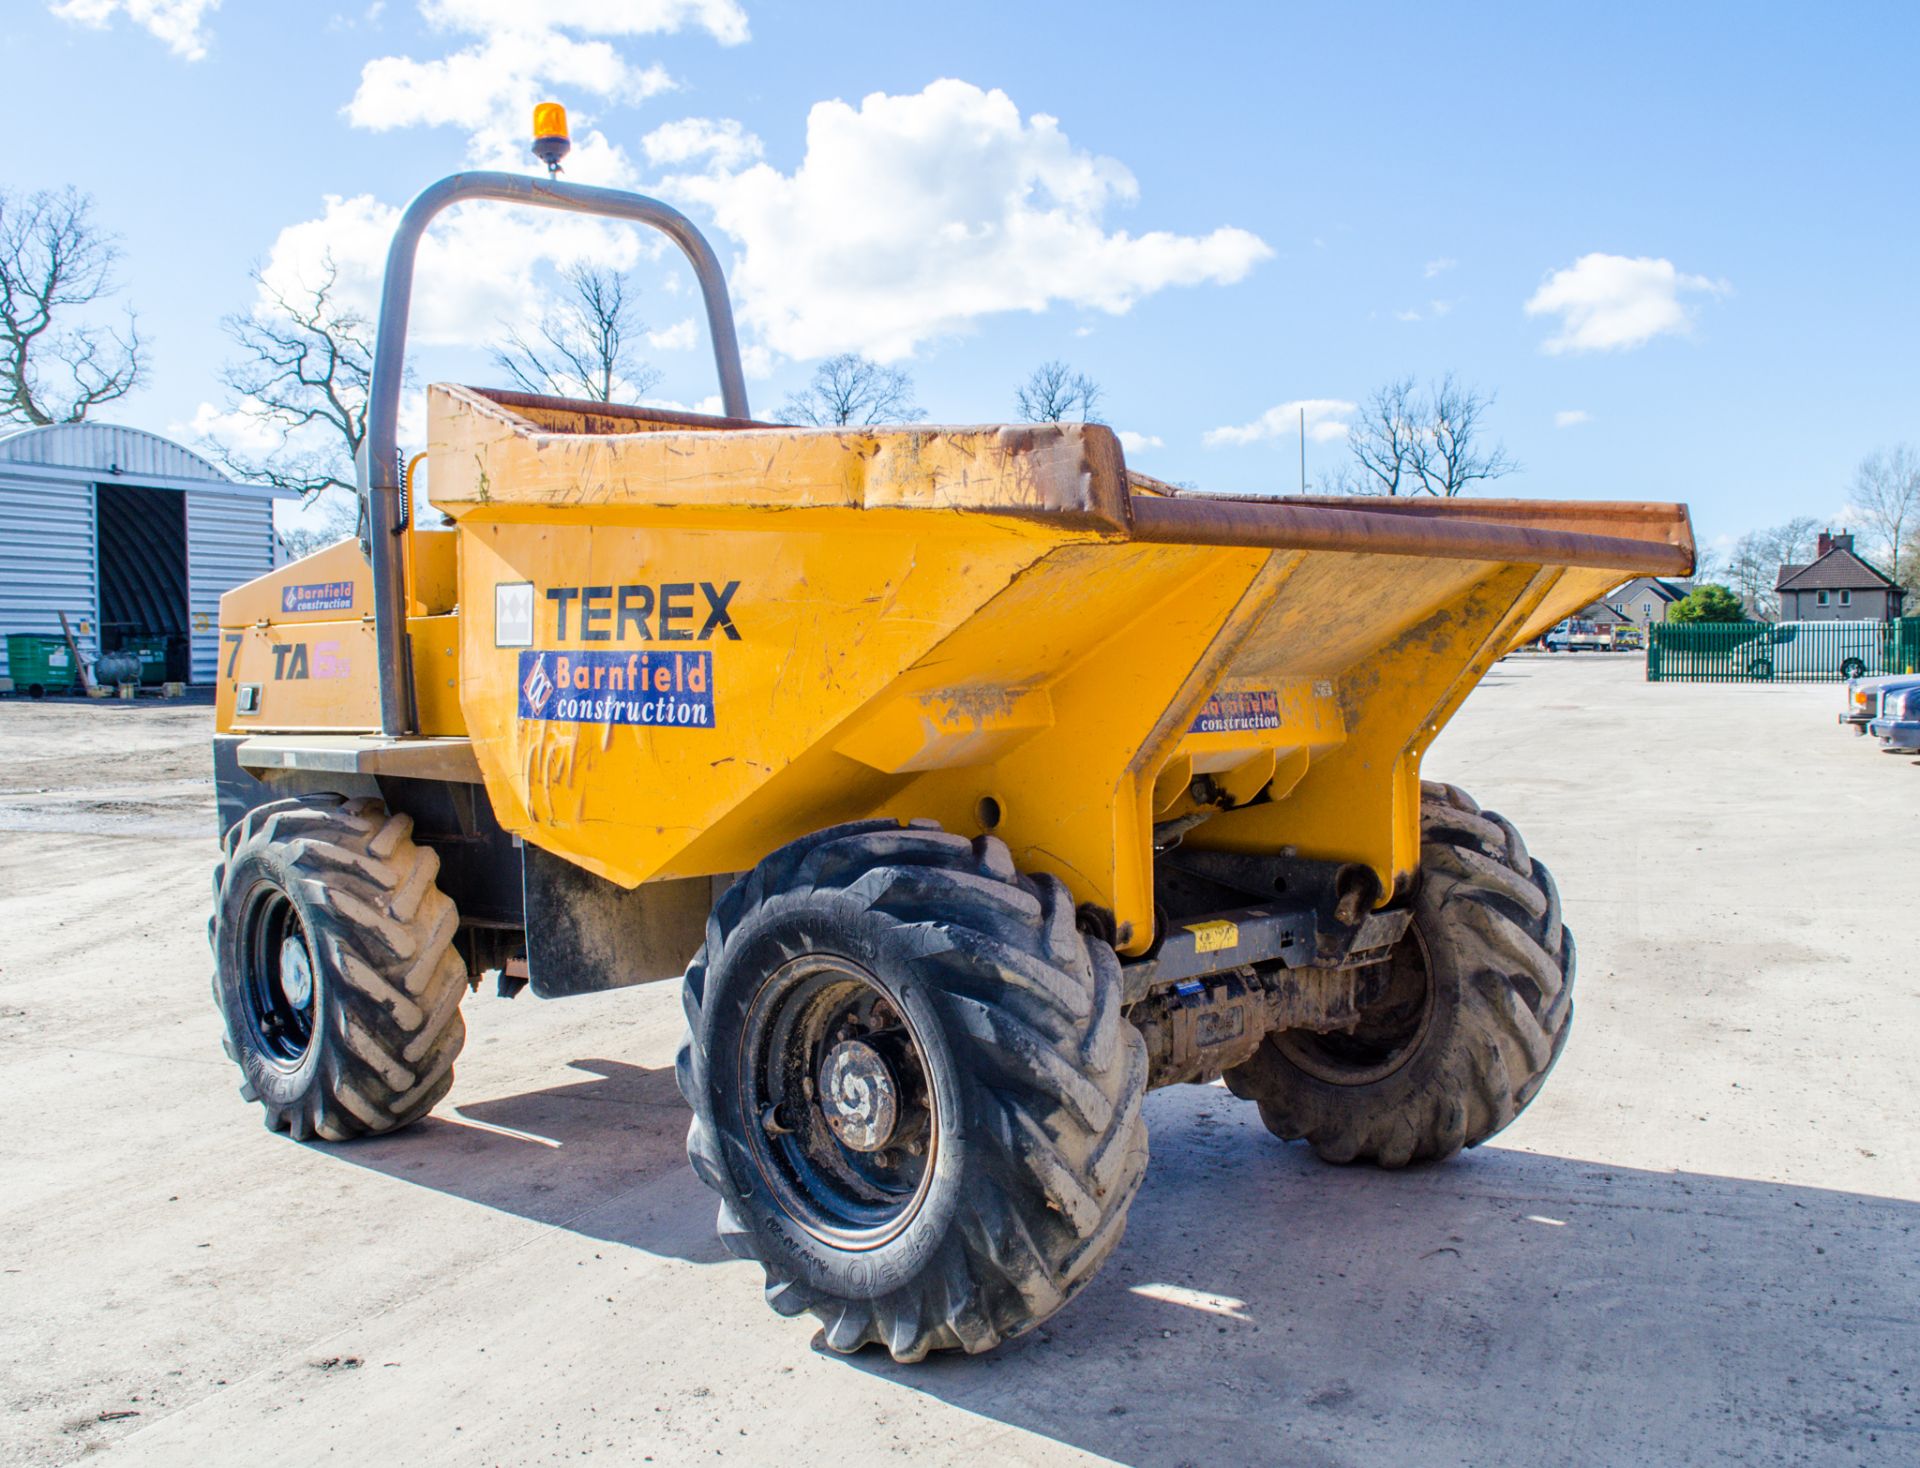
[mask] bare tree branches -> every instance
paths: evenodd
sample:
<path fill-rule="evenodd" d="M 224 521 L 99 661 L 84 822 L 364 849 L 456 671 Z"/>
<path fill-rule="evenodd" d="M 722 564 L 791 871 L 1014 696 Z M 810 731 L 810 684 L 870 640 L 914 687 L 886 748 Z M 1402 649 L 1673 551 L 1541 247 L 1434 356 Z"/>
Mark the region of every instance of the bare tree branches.
<path fill-rule="evenodd" d="M 883 366 L 857 354 L 847 353 L 827 358 L 816 369 L 806 388 L 788 397 L 780 410 L 782 418 L 788 422 L 824 427 L 916 422 L 926 415 L 915 403 L 912 379 L 904 370 Z"/>
<path fill-rule="evenodd" d="M 1016 389 L 1016 406 L 1020 418 L 1027 422 L 1057 422 L 1073 419 L 1084 422 L 1101 422 L 1098 412 L 1102 391 L 1098 384 L 1084 374 L 1073 371 L 1066 363 L 1054 359 L 1038 366 L 1026 382 Z"/>
<path fill-rule="evenodd" d="M 1422 490 L 1437 497 L 1456 497 L 1474 484 L 1504 477 L 1521 467 L 1499 443 L 1486 447 L 1481 441 L 1482 420 L 1496 399 L 1458 382 L 1449 372 L 1429 389 L 1410 464 Z"/>
<path fill-rule="evenodd" d="M 1500 443 L 1484 443 L 1484 420 L 1496 399 L 1460 382 L 1449 372 L 1421 394 L 1412 376 L 1401 377 L 1376 390 L 1360 408 L 1347 439 L 1355 464 L 1322 474 L 1319 487 L 1323 493 L 1395 496 L 1425 493 L 1440 497 L 1456 497 L 1477 483 L 1506 476 L 1521 468 Z"/>
<path fill-rule="evenodd" d="M 40 192 L 21 197 L 0 189 L 0 420 L 37 425 L 82 421 L 97 406 L 122 398 L 140 384 L 144 373 L 143 346 L 133 312 L 128 308 L 124 332 L 71 320 L 71 314 L 117 291 L 113 273 L 120 254 L 116 240 L 95 228 L 90 198 L 70 188 L 60 193 Z"/>
<path fill-rule="evenodd" d="M 1415 392 L 1414 380 L 1410 375 L 1384 385 L 1367 399 L 1350 431 L 1349 446 L 1360 471 L 1356 479 L 1348 480 L 1343 475 L 1341 488 L 1355 493 L 1393 496 L 1413 492 L 1416 480 L 1415 463 L 1422 411 Z"/>
<path fill-rule="evenodd" d="M 1769 618 L 1777 614 L 1779 602 L 1774 589 L 1782 565 L 1803 565 L 1814 559 L 1820 522 L 1810 517 L 1798 517 L 1783 524 L 1746 533 L 1735 544 L 1725 563 L 1724 578 L 1748 605 Z M 1696 570 L 1696 581 L 1705 579 L 1704 570 Z"/>
<path fill-rule="evenodd" d="M 493 351 L 493 361 L 525 391 L 606 402 L 636 401 L 660 380 L 660 372 L 635 354 L 635 343 L 646 331 L 627 296 L 625 278 L 617 272 L 590 265 L 577 265 L 564 273 L 571 294 L 565 303 L 545 315 L 533 342 L 510 330 L 506 345 Z"/>
<path fill-rule="evenodd" d="M 357 502 L 342 495 L 337 491 L 328 491 L 319 495 L 308 508 L 312 511 L 309 522 L 276 529 L 276 535 L 288 559 L 300 559 L 355 534 L 358 522 Z"/>
<path fill-rule="evenodd" d="M 289 295 L 254 273 L 266 300 L 253 314 L 229 316 L 223 326 L 244 355 L 225 369 L 222 378 L 233 396 L 231 413 L 252 423 L 257 444 L 242 447 L 216 437 L 209 445 L 217 458 L 238 477 L 294 490 L 309 502 L 329 487 L 358 492 L 355 459 L 365 437 L 368 390 L 372 371 L 372 330 L 365 318 L 337 301 L 338 271 L 329 257 L 316 284 Z"/>
<path fill-rule="evenodd" d="M 1883 558 L 1881 568 L 1893 581 L 1904 585 L 1914 572 L 1909 537 L 1920 519 L 1920 456 L 1910 444 L 1901 444 L 1869 454 L 1858 466 L 1849 500 L 1872 535 L 1874 551 Z"/>

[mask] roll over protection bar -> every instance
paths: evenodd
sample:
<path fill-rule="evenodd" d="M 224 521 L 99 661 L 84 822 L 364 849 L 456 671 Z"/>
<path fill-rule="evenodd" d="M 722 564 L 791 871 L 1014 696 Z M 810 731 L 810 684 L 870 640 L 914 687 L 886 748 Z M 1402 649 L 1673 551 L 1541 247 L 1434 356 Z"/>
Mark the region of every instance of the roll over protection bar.
<path fill-rule="evenodd" d="M 382 732 L 397 737 L 415 735 L 418 729 L 407 627 L 401 538 L 407 526 L 397 439 L 398 418 L 416 254 L 427 225 L 452 204 L 482 199 L 634 221 L 664 232 L 689 259 L 703 297 L 726 416 L 750 418 L 743 368 L 724 274 L 710 245 L 690 219 L 663 202 L 632 192 L 556 182 L 499 171 L 454 174 L 427 187 L 410 203 L 397 226 L 386 262 L 359 476 L 374 591 L 376 654 Z"/>

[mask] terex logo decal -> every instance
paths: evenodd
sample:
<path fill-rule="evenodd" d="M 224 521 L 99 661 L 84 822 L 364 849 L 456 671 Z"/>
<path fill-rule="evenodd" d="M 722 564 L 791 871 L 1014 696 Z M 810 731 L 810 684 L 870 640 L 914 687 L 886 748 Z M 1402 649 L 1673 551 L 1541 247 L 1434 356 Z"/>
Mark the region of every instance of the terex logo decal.
<path fill-rule="evenodd" d="M 562 641 L 572 635 L 584 642 L 595 643 L 657 640 L 665 642 L 707 641 L 718 635 L 729 641 L 742 638 L 728 608 L 741 583 L 733 580 L 718 588 L 711 582 L 647 584 L 556 587 L 547 590 L 544 597 L 556 607 L 555 638 Z M 704 609 L 696 609 L 696 590 L 704 601 Z M 569 616 L 577 603 L 577 617 Z"/>
<path fill-rule="evenodd" d="M 713 728 L 714 722 L 712 655 L 706 651 L 630 653 L 585 651 L 531 650 L 519 652 L 519 717 L 541 721 L 658 727 Z"/>

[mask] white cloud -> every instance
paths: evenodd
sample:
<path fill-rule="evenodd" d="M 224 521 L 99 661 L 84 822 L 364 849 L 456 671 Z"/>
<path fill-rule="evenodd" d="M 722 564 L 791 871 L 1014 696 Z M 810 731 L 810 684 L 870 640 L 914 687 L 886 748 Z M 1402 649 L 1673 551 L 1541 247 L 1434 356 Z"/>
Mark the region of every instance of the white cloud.
<path fill-rule="evenodd" d="M 258 460 L 280 451 L 287 437 L 286 433 L 265 419 L 266 407 L 250 397 L 228 409 L 209 402 L 202 402 L 189 422 L 171 424 L 167 433 L 177 441 L 224 444 L 239 457 Z M 312 436 L 318 442 L 318 432 Z"/>
<path fill-rule="evenodd" d="M 690 351 L 698 342 L 698 326 L 693 318 L 685 318 L 666 328 L 647 331 L 646 338 L 649 346 L 656 350 L 667 351 Z"/>
<path fill-rule="evenodd" d="M 718 120 L 694 117 L 663 124 L 643 137 L 641 143 L 649 162 L 659 167 L 672 167 L 686 164 L 705 158 L 708 166 L 723 170 L 737 169 L 760 158 L 763 150 L 760 138 L 746 131 L 738 121 L 731 119 Z"/>
<path fill-rule="evenodd" d="M 840 100 L 817 103 L 808 115 L 806 155 L 790 176 L 764 163 L 665 179 L 665 190 L 705 205 L 742 248 L 730 273 L 747 326 L 778 352 L 803 359 L 853 349 L 886 361 L 909 356 L 926 340 L 961 332 L 981 316 L 1010 311 L 1040 312 L 1057 301 L 1122 314 L 1138 300 L 1168 286 L 1236 282 L 1273 251 L 1241 228 L 1219 228 L 1204 236 L 1107 230 L 1106 211 L 1136 202 L 1139 186 L 1122 163 L 1075 148 L 1052 116 L 1024 118 L 1008 95 L 947 78 L 910 95 L 869 94 L 857 109 Z"/>
<path fill-rule="evenodd" d="M 1423 271 L 1424 276 L 1430 279 L 1438 276 L 1456 267 L 1458 263 L 1455 259 L 1448 257 L 1442 257 L 1426 262 Z"/>
<path fill-rule="evenodd" d="M 1591 414 L 1585 410 L 1576 409 L 1557 411 L 1554 416 L 1555 427 L 1562 429 L 1582 425 L 1592 421 Z"/>
<path fill-rule="evenodd" d="M 1417 309 L 1410 308 L 1395 312 L 1395 319 L 1404 322 L 1417 322 L 1422 320 L 1422 313 Z"/>
<path fill-rule="evenodd" d="M 1356 411 L 1357 404 L 1342 400 L 1296 400 L 1276 405 L 1248 424 L 1211 429 L 1203 437 L 1208 447 L 1241 446 L 1265 440 L 1298 437 L 1304 416 L 1306 437 L 1313 442 L 1331 442 L 1346 438 L 1350 427 L 1344 420 Z"/>
<path fill-rule="evenodd" d="M 207 53 L 207 38 L 202 28 L 207 13 L 217 9 L 222 0 L 57 0 L 48 7 L 58 18 L 100 30 L 108 26 L 115 14 L 124 13 L 128 19 L 168 45 L 175 54 L 191 61 L 201 60 Z"/>
<path fill-rule="evenodd" d="M 1163 440 L 1157 436 L 1144 434 L 1129 430 L 1117 430 L 1117 436 L 1126 454 L 1132 455 L 1146 452 L 1164 447 Z"/>
<path fill-rule="evenodd" d="M 413 126 L 454 125 L 478 134 L 495 126 L 512 126 L 521 133 L 517 151 L 524 160 L 526 127 L 535 103 L 554 90 L 585 93 L 617 103 L 633 104 L 672 88 L 673 82 L 662 67 L 633 65 L 606 41 L 579 41 L 552 30 L 530 34 L 499 34 L 447 56 L 423 62 L 402 56 L 379 57 L 367 63 L 345 114 L 355 126 L 376 131 Z"/>
<path fill-rule="evenodd" d="M 503 32 L 522 33 L 534 29 L 558 28 L 597 35 L 644 35 L 676 32 L 689 27 L 704 29 L 723 44 L 732 45 L 749 40 L 748 18 L 737 0 L 533 0 L 422 0 L 421 11 L 429 23 L 443 28 L 490 35 Z"/>
<path fill-rule="evenodd" d="M 1692 328 L 1692 312 L 1682 298 L 1688 295 L 1718 296 L 1731 290 L 1726 282 L 1679 272 L 1669 259 L 1588 253 L 1569 267 L 1551 273 L 1525 304 L 1526 314 L 1559 316 L 1559 331 L 1541 345 L 1547 354 L 1634 349 L 1664 334 L 1687 334 Z"/>
<path fill-rule="evenodd" d="M 367 63 L 344 114 L 354 126 L 374 131 L 445 125 L 465 131 L 470 165 L 529 172 L 528 139 L 532 106 L 557 91 L 579 102 L 631 107 L 674 87 L 664 68 L 628 58 L 615 39 L 695 28 L 729 44 L 747 39 L 746 16 L 735 0 L 550 0 L 532 7 L 522 0 L 421 0 L 420 11 L 433 27 L 473 38 L 439 57 L 380 56 Z M 452 211 L 436 222 L 421 246 L 417 276 L 432 287 L 417 292 L 412 336 L 422 345 L 486 346 L 498 340 L 502 324 L 524 330 L 536 325 L 551 299 L 541 285 L 542 269 L 589 262 L 620 270 L 665 255 L 664 238 L 590 217 L 481 205 Z M 340 302 L 370 316 L 376 309 L 383 262 L 398 210 L 370 195 L 328 198 L 320 215 L 282 230 L 263 269 L 269 284 L 289 291 L 318 278 L 323 259 L 337 266 Z M 638 177 L 626 152 L 576 108 L 574 144 L 564 167 L 570 181 L 631 187 Z M 650 335 L 656 349 L 672 350 L 693 344 L 690 321 Z"/>
<path fill-rule="evenodd" d="M 547 299 L 527 284 L 542 263 L 560 267 L 592 261 L 620 271 L 633 267 L 646 247 L 638 233 L 586 217 L 507 209 L 483 204 L 449 211 L 427 234 L 420 247 L 410 340 L 418 345 L 486 346 L 499 339 L 502 322 L 525 331 L 536 326 Z M 377 309 L 384 262 L 399 210 L 365 194 L 350 198 L 328 196 L 322 216 L 282 230 L 262 267 L 266 285 L 296 296 L 319 277 L 328 258 L 338 270 L 338 300 L 371 319 Z"/>

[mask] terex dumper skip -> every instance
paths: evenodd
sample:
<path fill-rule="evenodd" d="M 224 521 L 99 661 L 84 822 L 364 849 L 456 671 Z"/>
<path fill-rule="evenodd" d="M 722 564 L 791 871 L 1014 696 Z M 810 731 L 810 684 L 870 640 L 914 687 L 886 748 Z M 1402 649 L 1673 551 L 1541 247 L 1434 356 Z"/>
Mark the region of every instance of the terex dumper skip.
<path fill-rule="evenodd" d="M 1115 1248 L 1148 1159 L 1141 1100 L 1150 1086 L 1224 1078 L 1273 1131 L 1338 1162 L 1438 1159 L 1499 1132 L 1535 1095 L 1567 1038 L 1575 953 L 1552 878 L 1509 822 L 1419 775 L 1422 753 L 1491 663 L 1632 574 L 1686 572 L 1693 548 L 1682 506 L 1612 503 L 1258 500 L 1179 494 L 1127 471 L 1115 436 L 1098 425 L 788 429 L 750 420 L 721 271 L 688 220 L 638 196 L 498 174 L 455 176 L 426 191 L 404 217 L 387 271 L 365 474 L 370 533 L 280 569 L 224 598 L 216 760 L 224 843 L 211 931 L 229 1048 L 270 1127 L 335 1142 L 408 1125 L 446 1094 L 464 1034 L 459 1001 L 483 975 L 551 997 L 682 977 L 688 1032 L 678 1060 L 694 1170 L 719 1196 L 719 1231 L 734 1253 L 761 1262 L 774 1309 L 817 1314 L 833 1349 L 986 1350 L 1059 1310 Z M 476 197 L 616 216 L 663 228 L 686 253 L 702 286 L 728 416 L 713 419 L 437 385 L 428 396 L 431 491 L 451 530 L 413 529 L 398 471 L 395 422 L 415 244 L 440 207 Z"/>

